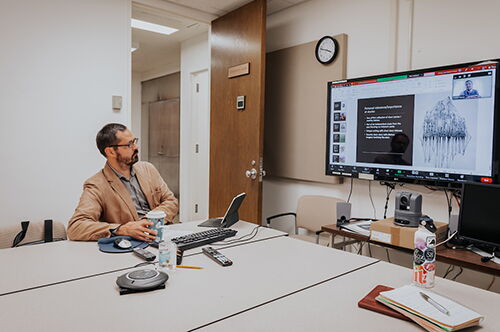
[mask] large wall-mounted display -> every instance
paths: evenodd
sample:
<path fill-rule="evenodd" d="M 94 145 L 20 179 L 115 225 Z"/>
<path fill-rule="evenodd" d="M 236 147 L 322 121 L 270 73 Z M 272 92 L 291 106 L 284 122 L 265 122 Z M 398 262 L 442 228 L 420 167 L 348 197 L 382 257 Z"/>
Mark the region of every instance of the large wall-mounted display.
<path fill-rule="evenodd" d="M 498 60 L 463 64 L 332 82 L 328 83 L 326 174 L 358 177 L 362 178 L 444 185 L 470 181 L 491 183 L 496 182 L 498 162 L 496 135 L 498 116 Z"/>

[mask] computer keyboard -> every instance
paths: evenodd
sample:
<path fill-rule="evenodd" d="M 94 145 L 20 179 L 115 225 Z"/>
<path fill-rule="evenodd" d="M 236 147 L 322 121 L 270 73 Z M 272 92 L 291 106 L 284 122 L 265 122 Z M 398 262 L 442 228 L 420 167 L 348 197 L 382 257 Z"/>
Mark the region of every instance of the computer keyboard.
<path fill-rule="evenodd" d="M 174 238 L 173 237 L 172 241 L 177 244 L 179 250 L 186 250 L 198 247 L 215 242 L 223 240 L 226 238 L 235 236 L 238 231 L 226 228 L 216 228 L 208 230 Z M 151 245 L 157 247 L 158 247 L 158 244 L 152 241 Z"/>

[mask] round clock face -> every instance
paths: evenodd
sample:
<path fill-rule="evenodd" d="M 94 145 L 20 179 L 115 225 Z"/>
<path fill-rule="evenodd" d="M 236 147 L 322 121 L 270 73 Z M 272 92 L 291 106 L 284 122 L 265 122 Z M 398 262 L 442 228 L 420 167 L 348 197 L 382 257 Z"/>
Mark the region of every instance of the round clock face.
<path fill-rule="evenodd" d="M 329 36 L 325 36 L 319 40 L 316 46 L 315 53 L 317 59 L 320 63 L 325 64 L 332 63 L 335 58 L 338 52 L 338 45 L 337 41 L 333 38 Z"/>

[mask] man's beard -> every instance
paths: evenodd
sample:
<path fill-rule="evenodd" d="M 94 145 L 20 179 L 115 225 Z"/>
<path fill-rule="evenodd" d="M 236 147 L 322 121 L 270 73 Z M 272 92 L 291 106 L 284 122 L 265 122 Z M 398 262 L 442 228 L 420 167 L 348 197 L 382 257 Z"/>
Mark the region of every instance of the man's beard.
<path fill-rule="evenodd" d="M 117 156 L 117 161 L 121 164 L 128 165 L 126 166 L 131 166 L 135 164 L 139 160 L 138 155 L 139 151 L 137 149 L 130 158 L 124 158 L 119 152 Z"/>

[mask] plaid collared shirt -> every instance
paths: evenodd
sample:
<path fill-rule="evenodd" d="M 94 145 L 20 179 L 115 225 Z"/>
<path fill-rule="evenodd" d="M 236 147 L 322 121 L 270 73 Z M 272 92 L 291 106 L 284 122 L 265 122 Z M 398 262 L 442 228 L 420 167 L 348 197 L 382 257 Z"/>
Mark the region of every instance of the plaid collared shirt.
<path fill-rule="evenodd" d="M 124 185 L 129 193 L 134 204 L 140 219 L 142 219 L 151 209 L 141 188 L 137 179 L 135 171 L 132 167 L 131 170 L 131 177 L 132 178 L 128 179 L 117 171 L 111 167 L 111 168 L 115 173 Z"/>

